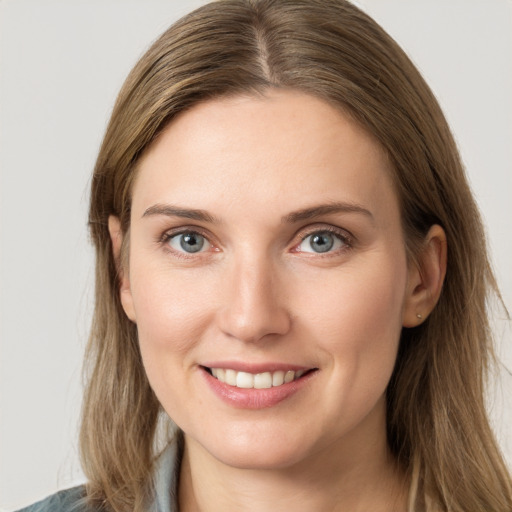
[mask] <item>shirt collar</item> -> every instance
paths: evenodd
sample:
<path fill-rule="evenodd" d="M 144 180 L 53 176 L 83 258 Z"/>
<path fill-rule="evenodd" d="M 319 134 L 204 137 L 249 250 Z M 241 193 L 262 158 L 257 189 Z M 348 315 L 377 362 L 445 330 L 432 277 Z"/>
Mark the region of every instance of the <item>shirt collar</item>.
<path fill-rule="evenodd" d="M 158 457 L 155 463 L 154 481 L 155 493 L 154 505 L 151 510 L 158 512 L 178 512 L 177 492 L 178 476 L 179 472 L 180 446 L 179 440 L 177 435 L 167 446 Z"/>

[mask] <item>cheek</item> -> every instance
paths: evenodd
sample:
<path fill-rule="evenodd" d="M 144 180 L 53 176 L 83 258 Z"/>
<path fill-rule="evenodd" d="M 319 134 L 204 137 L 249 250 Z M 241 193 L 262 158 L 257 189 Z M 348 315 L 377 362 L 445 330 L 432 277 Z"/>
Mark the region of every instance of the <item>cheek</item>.
<path fill-rule="evenodd" d="M 139 343 L 145 368 L 149 379 L 156 392 L 163 382 L 182 374 L 172 370 L 189 370 L 193 362 L 194 349 L 199 343 L 209 322 L 211 316 L 208 307 L 208 284 L 204 277 L 196 275 L 189 275 L 185 272 L 171 272 L 165 269 L 153 268 L 149 265 L 137 265 L 135 260 L 132 265 L 135 270 L 131 277 L 131 288 L 134 307 L 136 314 Z"/>
<path fill-rule="evenodd" d="M 302 327 L 308 331 L 310 337 L 317 340 L 320 348 L 330 356 L 332 365 L 338 370 L 343 379 L 358 383 L 360 378 L 368 384 L 374 379 L 381 385 L 386 385 L 394 365 L 402 324 L 402 310 L 406 281 L 406 265 L 389 259 L 381 259 L 374 265 L 366 264 L 356 267 L 341 269 L 324 283 L 324 292 L 315 297 L 302 295 L 304 303 L 298 308 L 308 312 L 308 316 L 303 319 Z"/>
<path fill-rule="evenodd" d="M 192 397 L 182 391 L 189 388 L 190 380 L 195 373 L 196 349 L 209 322 L 209 314 L 207 306 L 207 296 L 204 280 L 181 279 L 179 275 L 164 271 L 152 272 L 147 266 L 143 271 L 133 276 L 132 289 L 134 305 L 136 312 L 139 343 L 143 364 L 149 382 L 164 410 L 181 426 L 187 426 L 188 404 Z M 200 395 L 196 400 L 201 400 Z"/>

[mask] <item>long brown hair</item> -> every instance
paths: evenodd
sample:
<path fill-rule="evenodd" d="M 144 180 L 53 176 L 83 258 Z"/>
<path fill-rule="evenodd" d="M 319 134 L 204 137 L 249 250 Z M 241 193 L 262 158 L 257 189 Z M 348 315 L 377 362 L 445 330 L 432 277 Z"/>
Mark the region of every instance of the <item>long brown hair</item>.
<path fill-rule="evenodd" d="M 99 155 L 93 175 L 89 222 L 96 253 L 96 305 L 87 356 L 89 376 L 82 416 L 81 451 L 90 500 L 102 503 L 113 511 L 143 511 L 151 496 L 151 474 L 160 406 L 147 381 L 138 347 L 136 326 L 127 319 L 119 301 L 118 262 L 114 261 L 107 223 L 109 214 L 119 216 L 126 244 L 129 237 L 131 190 L 140 157 L 174 116 L 196 104 L 218 96 L 265 92 L 269 88 L 288 88 L 309 93 L 343 109 L 378 139 L 392 161 L 408 253 L 412 262 L 427 231 L 434 223 L 443 226 L 447 236 L 449 256 L 445 284 L 436 308 L 422 326 L 403 330 L 396 366 L 387 393 L 387 427 L 390 448 L 411 479 L 409 510 L 502 512 L 512 510 L 512 483 L 487 420 L 483 393 L 493 353 L 486 307 L 489 298 L 499 293 L 488 261 L 482 223 L 466 179 L 452 134 L 433 94 L 403 51 L 372 19 L 345 0 L 221 0 L 202 7 L 177 22 L 156 41 L 130 73 L 118 97 Z"/>

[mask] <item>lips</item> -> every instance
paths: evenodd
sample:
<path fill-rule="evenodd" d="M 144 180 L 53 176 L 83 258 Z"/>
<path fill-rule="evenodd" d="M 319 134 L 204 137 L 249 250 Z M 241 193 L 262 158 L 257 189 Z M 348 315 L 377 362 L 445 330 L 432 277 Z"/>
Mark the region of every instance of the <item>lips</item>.
<path fill-rule="evenodd" d="M 318 368 L 310 368 L 277 364 L 265 367 L 261 365 L 252 365 L 233 363 L 216 363 L 209 366 L 201 366 L 203 378 L 210 389 L 224 402 L 236 408 L 247 409 L 261 409 L 272 407 L 285 400 L 295 395 L 308 386 L 308 382 L 318 373 Z"/>

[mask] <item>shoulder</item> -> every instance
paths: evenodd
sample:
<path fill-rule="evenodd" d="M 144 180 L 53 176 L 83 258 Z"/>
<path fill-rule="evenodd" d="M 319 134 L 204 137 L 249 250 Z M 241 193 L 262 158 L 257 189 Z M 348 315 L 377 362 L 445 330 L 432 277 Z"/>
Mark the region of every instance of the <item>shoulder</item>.
<path fill-rule="evenodd" d="M 154 501 L 148 509 L 157 512 L 178 512 L 177 497 L 177 484 L 183 446 L 182 436 L 178 434 L 174 440 L 170 442 L 157 458 L 155 462 L 155 471 L 153 476 L 155 492 Z M 16 512 L 106 512 L 102 506 L 97 507 L 87 504 L 85 486 L 83 485 L 58 492 L 41 501 L 22 509 Z"/>
<path fill-rule="evenodd" d="M 94 510 L 85 503 L 85 487 L 83 486 L 76 487 L 57 492 L 43 500 L 20 510 L 17 512 L 100 512 L 96 509 Z"/>

